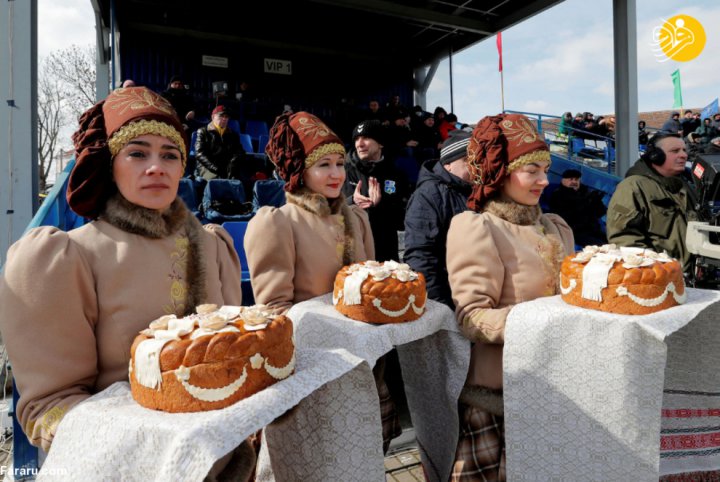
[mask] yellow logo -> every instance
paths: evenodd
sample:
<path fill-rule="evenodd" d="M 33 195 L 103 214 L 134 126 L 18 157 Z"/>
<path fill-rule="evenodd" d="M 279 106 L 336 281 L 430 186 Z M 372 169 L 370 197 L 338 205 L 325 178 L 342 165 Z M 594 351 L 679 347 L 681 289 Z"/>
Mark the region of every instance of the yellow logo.
<path fill-rule="evenodd" d="M 664 21 L 662 25 L 656 26 L 653 30 L 653 49 L 659 62 L 664 62 L 670 59 L 681 62 L 685 62 L 695 59 L 703 50 L 706 43 L 706 35 L 703 27 L 698 20 L 690 16 L 681 14 L 672 17 Z"/>

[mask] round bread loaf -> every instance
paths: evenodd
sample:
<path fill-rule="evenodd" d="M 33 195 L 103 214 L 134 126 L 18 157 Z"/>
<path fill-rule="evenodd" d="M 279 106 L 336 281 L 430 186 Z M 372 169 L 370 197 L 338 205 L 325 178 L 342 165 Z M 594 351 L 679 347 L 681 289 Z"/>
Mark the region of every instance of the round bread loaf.
<path fill-rule="evenodd" d="M 132 345 L 129 372 L 132 397 L 143 407 L 170 412 L 193 412 L 224 408 L 292 375 L 295 363 L 292 321 L 284 316 L 274 316 L 260 307 L 246 307 L 224 306 L 218 310 L 215 305 L 202 305 L 197 308 L 199 314 L 181 318 L 165 316 L 153 322 L 137 336 Z"/>
<path fill-rule="evenodd" d="M 620 314 L 639 315 L 653 313 L 685 302 L 686 294 L 681 264 L 664 253 L 659 254 L 651 250 L 640 248 L 617 248 L 613 245 L 588 246 L 581 252 L 566 257 L 562 263 L 560 277 L 560 287 L 562 299 L 572 305 Z"/>
<path fill-rule="evenodd" d="M 333 293 L 333 304 L 339 312 L 352 319 L 375 324 L 398 323 L 416 320 L 424 313 L 427 296 L 425 280 L 423 274 L 412 271 L 408 265 L 389 260 L 383 264 L 372 260 L 343 267 L 336 276 Z"/>

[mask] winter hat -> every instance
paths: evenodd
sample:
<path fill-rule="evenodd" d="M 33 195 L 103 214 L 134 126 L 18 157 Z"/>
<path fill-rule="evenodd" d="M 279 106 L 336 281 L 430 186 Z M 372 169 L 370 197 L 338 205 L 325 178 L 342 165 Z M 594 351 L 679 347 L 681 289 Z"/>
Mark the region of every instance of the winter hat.
<path fill-rule="evenodd" d="M 371 120 L 367 120 L 362 122 L 355 127 L 352 134 L 353 143 L 358 137 L 366 137 L 374 140 L 383 147 L 385 145 L 386 129 L 379 120 L 375 119 Z"/>
<path fill-rule="evenodd" d="M 471 132 L 457 129 L 449 132 L 449 137 L 442 143 L 440 154 L 440 162 L 444 165 L 467 156 L 467 148 L 469 144 L 471 136 Z"/>
<path fill-rule="evenodd" d="M 285 182 L 285 191 L 294 192 L 300 188 L 304 170 L 311 167 L 324 155 L 336 153 L 345 156 L 346 153 L 341 139 L 318 118 L 308 112 L 299 112 L 294 114 L 287 113 L 278 116 L 269 133 L 269 141 L 266 147 L 266 153 L 276 167 L 278 173 Z"/>
<path fill-rule="evenodd" d="M 151 134 L 167 138 L 177 146 L 181 153 L 181 159 L 184 167 L 187 161 L 188 141 L 181 123 L 170 103 L 164 98 L 145 87 L 130 87 L 115 89 L 106 99 L 99 102 L 89 109 L 80 117 L 79 128 L 72 136 L 75 149 L 76 163 L 69 177 L 66 195 L 68 203 L 73 211 L 81 216 L 95 218 L 101 213 L 107 200 L 115 191 L 111 167 L 112 160 L 128 142 L 140 136 Z"/>
<path fill-rule="evenodd" d="M 498 195 L 507 176 L 514 170 L 532 162 L 551 161 L 548 146 L 527 117 L 517 114 L 500 114 L 496 116 L 488 116 L 480 120 L 473 131 L 467 151 L 468 168 L 474 184 L 473 190 L 468 200 L 468 208 L 479 212 L 487 200 Z"/>
<path fill-rule="evenodd" d="M 577 179 L 581 178 L 581 173 L 579 170 L 575 169 L 568 169 L 563 172 L 562 177 L 564 179 Z"/>

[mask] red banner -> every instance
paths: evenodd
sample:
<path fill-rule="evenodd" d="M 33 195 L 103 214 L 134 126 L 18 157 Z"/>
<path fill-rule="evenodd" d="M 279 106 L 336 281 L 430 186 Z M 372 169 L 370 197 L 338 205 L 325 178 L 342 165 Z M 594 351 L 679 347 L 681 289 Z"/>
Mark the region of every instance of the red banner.
<path fill-rule="evenodd" d="M 496 36 L 496 41 L 499 58 L 499 72 L 503 72 L 503 67 L 502 46 L 502 36 L 501 32 L 498 32 Z"/>

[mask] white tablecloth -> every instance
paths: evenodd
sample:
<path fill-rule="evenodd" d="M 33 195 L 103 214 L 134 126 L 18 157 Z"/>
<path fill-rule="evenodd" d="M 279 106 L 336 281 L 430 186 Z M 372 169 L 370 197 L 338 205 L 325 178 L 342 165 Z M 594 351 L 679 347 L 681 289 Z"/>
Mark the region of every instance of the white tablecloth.
<path fill-rule="evenodd" d="M 290 409 L 297 407 L 278 421 L 278 430 L 267 430 L 269 460 L 272 470 L 262 472 L 279 480 L 298 480 L 302 475 L 307 480 L 384 480 L 377 394 L 370 370 L 376 359 L 396 345 L 404 345 L 399 352 L 408 387 L 410 409 L 418 413 L 418 438 L 426 447 L 426 464 L 443 474 L 449 469 L 448 447 L 453 441 L 443 442 L 444 451 L 435 449 L 432 414 L 435 409 L 454 407 L 468 367 L 469 345 L 458 332 L 452 313 L 447 307 L 428 301 L 428 311 L 416 322 L 393 326 L 373 326 L 351 321 L 335 312 L 328 295 L 296 305 L 289 315 L 295 322 L 296 374 L 247 399 L 222 410 L 185 414 L 169 414 L 140 407 L 131 397 L 128 382 L 119 382 L 77 406 L 67 414 L 61 423 L 38 480 L 150 480 L 159 481 L 202 480 L 214 462 L 239 444 L 248 436 L 271 422 Z M 298 431 L 290 436 L 281 429 L 290 423 Z M 418 363 L 408 372 L 408 363 Z"/>
<path fill-rule="evenodd" d="M 303 480 L 384 481 L 379 403 L 370 368 L 380 356 L 397 347 L 411 416 L 422 459 L 430 480 L 447 480 L 450 474 L 458 436 L 457 400 L 467 374 L 469 362 L 469 343 L 458 331 L 454 315 L 448 307 L 428 300 L 427 313 L 415 322 L 374 326 L 348 319 L 333 309 L 330 294 L 294 306 L 288 315 L 295 323 L 295 336 L 297 345 L 333 351 L 340 349 L 350 351 L 366 369 L 354 371 L 355 381 L 342 381 L 346 386 L 341 391 L 350 398 L 355 411 L 365 404 L 362 412 L 374 417 L 349 416 L 342 412 L 345 408 L 328 409 L 327 395 L 318 390 L 301 403 L 299 407 L 265 430 L 266 445 L 261 453 L 259 480 Z M 287 453 L 287 447 L 303 445 L 309 432 L 314 435 L 308 451 Z M 348 454 L 353 449 L 365 454 L 358 465 L 348 458 Z M 367 397 L 367 387 L 372 387 L 372 397 Z M 322 450 L 311 450 L 310 446 L 317 446 Z M 359 391 L 354 384 L 362 385 Z"/>
<path fill-rule="evenodd" d="M 687 304 L 654 314 L 642 316 L 615 315 L 571 306 L 563 302 L 559 296 L 539 299 L 517 305 L 508 315 L 504 353 L 505 428 L 508 480 L 610 480 L 657 481 L 660 473 L 681 470 L 660 465 L 660 439 L 663 390 L 691 390 L 703 392 L 720 392 L 716 374 L 720 360 L 720 323 L 702 323 L 704 330 L 691 329 L 698 314 L 720 298 L 718 292 L 690 289 Z M 714 319 L 720 318 L 720 304 L 709 307 Z M 696 357 L 701 346 L 705 350 L 702 362 Z M 683 470 L 698 467 L 688 464 Z"/>

